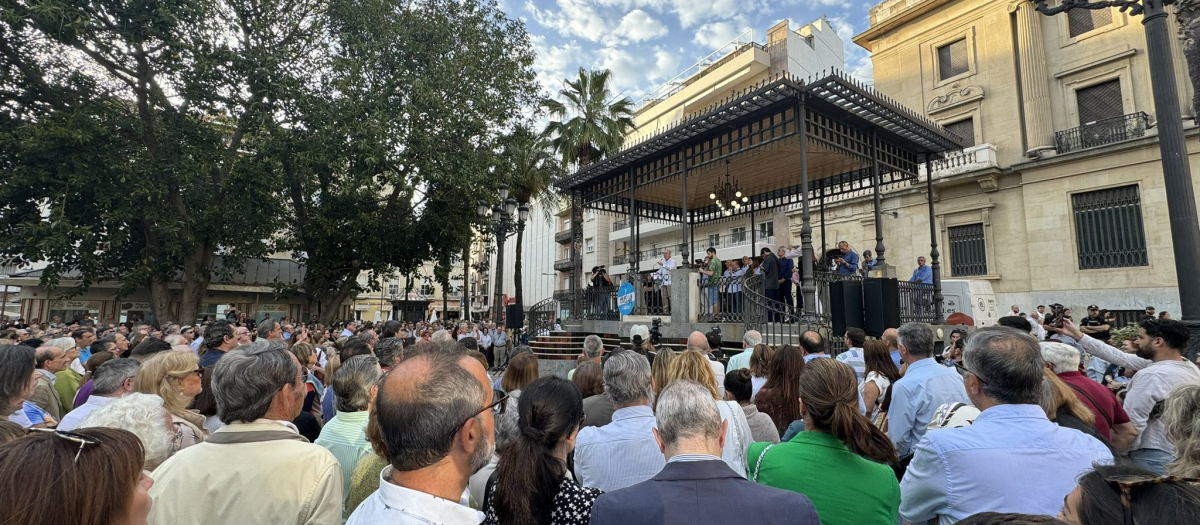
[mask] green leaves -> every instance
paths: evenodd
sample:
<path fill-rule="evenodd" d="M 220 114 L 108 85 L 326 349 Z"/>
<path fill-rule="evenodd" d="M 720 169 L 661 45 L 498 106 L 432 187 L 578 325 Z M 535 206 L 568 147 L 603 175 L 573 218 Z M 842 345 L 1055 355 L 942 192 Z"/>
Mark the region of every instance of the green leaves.
<path fill-rule="evenodd" d="M 609 85 L 611 73 L 608 69 L 589 71 L 580 68 L 576 80 L 564 80 L 565 87 L 557 94 L 564 100 L 546 99 L 540 103 L 552 118 L 544 131 L 554 150 L 561 157 L 561 166 L 581 168 L 620 150 L 625 136 L 633 127 L 634 104 L 626 97 L 614 101 Z"/>

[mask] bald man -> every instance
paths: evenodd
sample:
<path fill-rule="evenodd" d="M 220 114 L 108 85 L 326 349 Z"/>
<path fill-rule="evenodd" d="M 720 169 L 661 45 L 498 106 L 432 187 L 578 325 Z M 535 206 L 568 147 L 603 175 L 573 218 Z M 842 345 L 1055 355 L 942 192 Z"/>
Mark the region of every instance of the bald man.
<path fill-rule="evenodd" d="M 699 351 L 709 358 L 709 362 L 715 376 L 719 393 L 723 399 L 725 392 L 724 387 L 725 369 L 723 364 L 719 361 L 713 360 L 709 354 L 712 350 L 709 346 L 707 337 L 704 333 L 697 331 L 693 331 L 689 336 L 687 343 L 687 349 Z"/>
<path fill-rule="evenodd" d="M 902 367 L 902 362 L 898 347 L 899 346 L 897 329 L 893 328 L 888 328 L 883 333 L 881 339 L 886 342 L 892 359 L 898 368 Z"/>
<path fill-rule="evenodd" d="M 365 500 L 348 519 L 347 525 L 375 523 L 415 523 L 478 524 L 485 516 L 461 503 L 471 475 L 487 464 L 494 452 L 495 409 L 503 404 L 506 398 L 495 399 L 484 366 L 454 342 L 416 345 L 405 360 L 394 367 L 378 393 L 374 413 L 383 437 L 389 466 L 382 471 L 378 490 Z"/>

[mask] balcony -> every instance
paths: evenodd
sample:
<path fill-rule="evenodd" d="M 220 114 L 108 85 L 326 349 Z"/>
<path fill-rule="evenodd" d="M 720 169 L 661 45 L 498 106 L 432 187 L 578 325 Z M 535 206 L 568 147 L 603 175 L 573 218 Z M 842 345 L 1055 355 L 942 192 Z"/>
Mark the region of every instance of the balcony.
<path fill-rule="evenodd" d="M 612 224 L 612 231 L 616 231 L 624 229 L 629 228 L 629 224 L 628 219 L 623 219 L 618 221 L 617 221 Z"/>
<path fill-rule="evenodd" d="M 573 260 L 569 259 L 562 259 L 555 261 L 554 266 L 555 271 L 569 271 L 573 269 Z"/>
<path fill-rule="evenodd" d="M 945 158 L 930 162 L 935 179 L 991 168 L 998 168 L 996 145 L 985 143 L 963 149 L 961 152 L 953 152 L 946 154 Z M 921 166 L 919 170 L 921 178 L 925 176 L 925 166 Z"/>
<path fill-rule="evenodd" d="M 1148 115 L 1144 112 L 1137 112 L 1121 116 L 1099 120 L 1074 128 L 1055 133 L 1055 151 L 1060 154 L 1137 138 L 1144 137 L 1147 127 Z"/>
<path fill-rule="evenodd" d="M 568 244 L 571 242 L 573 234 L 572 230 L 569 228 L 565 230 L 557 232 L 554 237 L 556 242 L 559 244 Z"/>

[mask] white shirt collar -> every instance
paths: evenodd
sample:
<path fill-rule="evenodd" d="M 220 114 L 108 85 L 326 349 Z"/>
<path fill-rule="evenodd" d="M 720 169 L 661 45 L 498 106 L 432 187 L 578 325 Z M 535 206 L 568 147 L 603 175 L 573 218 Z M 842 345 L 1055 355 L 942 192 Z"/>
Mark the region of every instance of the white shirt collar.
<path fill-rule="evenodd" d="M 394 469 L 389 465 L 380 472 L 379 496 L 388 509 L 419 518 L 426 522 L 435 524 L 478 523 L 484 521 L 485 515 L 466 505 L 463 501 L 455 502 L 394 484 L 389 480 Z"/>
<path fill-rule="evenodd" d="M 300 434 L 298 428 L 292 422 L 288 421 L 276 420 L 271 420 L 283 426 L 292 432 L 298 435 Z"/>

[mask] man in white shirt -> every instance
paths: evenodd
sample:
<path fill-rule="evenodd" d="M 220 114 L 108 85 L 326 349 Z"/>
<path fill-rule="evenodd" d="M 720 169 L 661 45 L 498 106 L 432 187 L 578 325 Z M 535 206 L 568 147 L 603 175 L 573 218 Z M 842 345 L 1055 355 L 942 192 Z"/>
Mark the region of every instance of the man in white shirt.
<path fill-rule="evenodd" d="M 119 398 L 133 392 L 134 378 L 140 366 L 139 362 L 133 359 L 113 359 L 99 366 L 93 376 L 93 391 L 86 402 L 73 410 L 63 417 L 57 428 L 66 431 L 72 430 L 78 427 L 83 420 L 93 412 Z"/>
<path fill-rule="evenodd" d="M 627 351 L 613 354 L 603 366 L 604 388 L 615 409 L 609 424 L 599 427 L 587 426 L 578 431 L 574 460 L 574 470 L 577 480 L 585 487 L 599 488 L 607 492 L 647 481 L 661 470 L 666 463 L 652 434 L 657 422 L 650 404 L 653 394 L 653 384 L 650 365 L 646 357 L 636 352 Z"/>
<path fill-rule="evenodd" d="M 385 441 L 389 464 L 380 474 L 379 489 L 365 500 L 348 518 L 347 525 L 382 524 L 413 524 L 476 525 L 484 519 L 484 515 L 469 507 L 464 497 L 470 476 L 487 464 L 494 452 L 495 409 L 507 398 L 494 399 L 483 365 L 466 354 L 465 348 L 450 342 L 433 345 L 417 345 L 409 356 L 392 370 L 379 391 L 373 412 Z"/>
<path fill-rule="evenodd" d="M 1184 358 L 1190 333 L 1182 322 L 1166 319 L 1148 319 L 1140 324 L 1137 340 L 1131 340 L 1136 354 L 1128 354 L 1084 334 L 1072 320 L 1064 319 L 1060 332 L 1076 339 L 1081 347 L 1093 355 L 1111 363 L 1138 371 L 1129 382 L 1123 406 L 1138 433 L 1130 447 L 1129 458 L 1138 465 L 1160 475 L 1166 475 L 1166 465 L 1175 459 L 1175 447 L 1167 437 L 1162 419 L 1162 404 L 1175 387 L 1185 384 L 1200 384 L 1200 369 Z"/>
<path fill-rule="evenodd" d="M 687 343 L 687 349 L 699 351 L 707 357 L 714 350 L 710 347 L 708 338 L 705 334 L 695 330 L 689 337 Z M 709 363 L 714 373 L 720 397 L 724 398 L 724 379 L 726 374 L 724 366 L 721 362 L 714 360 L 709 356 Z"/>
<path fill-rule="evenodd" d="M 661 283 L 660 288 L 663 302 L 666 306 L 666 311 L 671 311 L 671 278 L 670 271 L 676 269 L 676 263 L 672 257 L 672 251 L 669 247 L 663 250 L 663 257 L 658 263 L 660 266 L 654 275 L 654 279 Z"/>
<path fill-rule="evenodd" d="M 351 321 L 346 324 L 345 328 L 339 333 L 339 338 L 344 337 L 351 337 L 355 334 L 356 330 L 356 325 L 355 321 Z"/>
<path fill-rule="evenodd" d="M 754 348 L 763 341 L 761 333 L 755 330 L 750 330 L 745 332 L 743 339 L 743 351 L 729 359 L 727 365 L 727 372 L 732 372 L 741 369 L 749 368 L 750 361 Z"/>
<path fill-rule="evenodd" d="M 865 331 L 860 328 L 852 327 L 845 332 L 844 339 L 847 350 L 837 355 L 836 360 L 851 366 L 854 370 L 860 385 L 863 381 L 865 376 L 865 356 L 863 347 L 866 337 Z"/>

